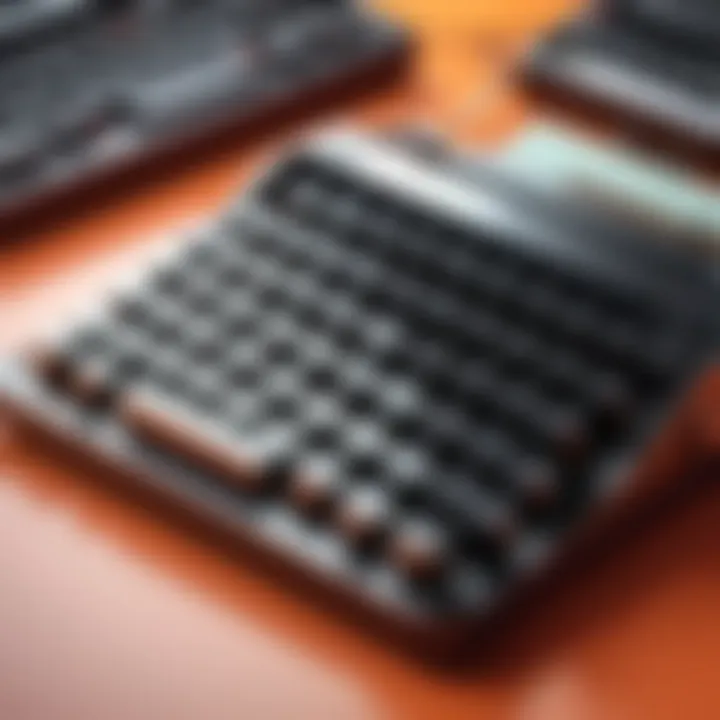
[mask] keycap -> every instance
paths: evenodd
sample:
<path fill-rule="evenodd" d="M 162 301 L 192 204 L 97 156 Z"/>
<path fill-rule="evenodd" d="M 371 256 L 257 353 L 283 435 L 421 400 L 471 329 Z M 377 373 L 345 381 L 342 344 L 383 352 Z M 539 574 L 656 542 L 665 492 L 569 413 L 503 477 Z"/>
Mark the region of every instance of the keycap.
<path fill-rule="evenodd" d="M 303 464 L 296 472 L 289 483 L 289 494 L 291 502 L 304 515 L 310 517 L 318 517 L 328 513 L 337 497 L 339 486 L 339 478 L 335 475 L 333 465 L 326 467 L 324 463 L 317 462 Z"/>
<path fill-rule="evenodd" d="M 391 509 L 386 495 L 381 489 L 362 488 L 347 494 L 340 500 L 336 513 L 338 527 L 351 544 L 362 549 L 366 549 L 379 542 L 388 531 L 391 520 Z"/>
<path fill-rule="evenodd" d="M 411 580 L 417 582 L 436 580 L 446 571 L 451 558 L 448 540 L 439 528 L 431 523 L 420 520 L 414 520 L 405 523 L 399 527 L 390 542 L 390 551 L 392 559 L 402 573 Z"/>
<path fill-rule="evenodd" d="M 138 438 L 150 441 L 186 459 L 194 465 L 207 470 L 232 486 L 244 491 L 256 493 L 267 488 L 267 477 L 237 445 L 237 441 L 199 416 L 156 393 L 148 392 L 129 393 L 123 400 L 121 412 L 127 426 Z"/>

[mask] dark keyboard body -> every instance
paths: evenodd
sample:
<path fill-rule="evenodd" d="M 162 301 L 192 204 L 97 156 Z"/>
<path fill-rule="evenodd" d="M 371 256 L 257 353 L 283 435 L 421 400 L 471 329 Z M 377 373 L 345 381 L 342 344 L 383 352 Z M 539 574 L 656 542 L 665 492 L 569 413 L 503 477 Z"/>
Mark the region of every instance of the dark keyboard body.
<path fill-rule="evenodd" d="M 102 318 L 76 328 L 7 369 L 5 381 L 11 409 L 31 426 L 115 470 L 130 483 L 150 489 L 296 570 L 426 651 L 461 642 L 566 552 L 583 532 L 649 487 L 643 459 L 671 424 L 683 399 L 720 347 L 718 279 L 703 264 L 674 250 L 593 225 L 585 216 L 486 177 L 468 182 L 426 166 L 392 144 L 347 134 L 328 135 L 283 159 L 244 196 L 144 277 L 139 289 L 111 299 Z"/>
<path fill-rule="evenodd" d="M 606 3 L 594 12 L 559 28 L 532 50 L 522 67 L 524 78 L 530 88 L 542 91 L 546 96 L 607 109 L 624 120 L 634 122 L 637 127 L 652 133 L 647 137 L 673 141 L 669 146 L 712 152 L 714 158 L 720 154 L 720 6 L 713 0 L 649 2 L 619 0 Z"/>
<path fill-rule="evenodd" d="M 242 129 L 314 104 L 359 91 L 363 86 L 389 79 L 401 66 L 409 45 L 405 33 L 341 0 L 272 0 L 220 0 L 117 3 L 89 0 L 38 0 L 0 5 L 0 216 L 78 184 L 84 184 L 167 150 L 181 150 L 193 139 L 205 137 L 221 129 Z"/>

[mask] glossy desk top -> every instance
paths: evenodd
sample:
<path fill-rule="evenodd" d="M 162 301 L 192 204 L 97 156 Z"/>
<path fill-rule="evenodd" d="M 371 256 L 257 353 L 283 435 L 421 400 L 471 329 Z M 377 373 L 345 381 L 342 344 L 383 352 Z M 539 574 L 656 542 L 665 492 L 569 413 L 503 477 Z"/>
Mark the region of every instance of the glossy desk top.
<path fill-rule="evenodd" d="M 663 516 L 609 557 L 575 575 L 546 596 L 533 613 L 519 620 L 482 664 L 458 677 L 427 670 L 270 578 L 110 489 L 102 480 L 24 442 L 0 418 L 0 719 L 5 720 L 177 720 L 274 719 L 516 718 L 520 720 L 628 720 L 720 717 L 720 485 L 710 486 Z M 89 305 L 102 288 L 161 244 L 146 239 L 194 219 L 221 202 L 282 132 L 252 146 L 225 146 L 207 157 L 153 173 L 142 186 L 131 185 L 35 228 L 1 250 L 3 301 L 0 317 L 0 340 L 4 352 L 57 325 L 61 318 Z M 421 115 L 447 121 L 492 64 L 571 4 L 565 0 L 383 0 L 377 4 L 413 22 L 422 37 L 419 62 L 406 83 L 341 109 L 368 124 Z M 467 139 L 493 139 L 512 128 L 524 111 L 517 99 L 507 94 L 494 98 L 486 120 L 467 123 L 461 134 Z"/>

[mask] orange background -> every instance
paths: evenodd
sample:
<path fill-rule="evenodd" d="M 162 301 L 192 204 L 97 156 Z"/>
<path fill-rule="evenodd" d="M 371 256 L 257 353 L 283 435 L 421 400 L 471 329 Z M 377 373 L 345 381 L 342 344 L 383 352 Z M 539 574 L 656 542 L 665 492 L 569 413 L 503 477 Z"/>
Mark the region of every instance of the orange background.
<path fill-rule="evenodd" d="M 458 677 L 431 672 L 280 585 L 110 490 L 101 480 L 33 449 L 0 419 L 0 719 L 5 720 L 207 720 L 495 718 L 526 720 L 628 720 L 720 717 L 720 486 L 708 488 L 661 518 L 617 552 L 566 581 L 508 630 L 503 643 L 475 668 Z M 15 241 L 1 249 L 3 304 L 0 316 L 0 341 L 5 352 L 61 325 L 64 317 L 92 307 L 92 298 L 164 244 L 159 234 L 187 223 L 220 204 L 285 133 L 277 131 L 250 147 L 230 143 L 201 158 L 147 173 L 142 182 L 17 232 Z M 464 141 L 493 142 L 511 132 L 525 111 L 511 91 L 489 95 L 469 116 L 462 108 L 535 33 L 573 3 L 559 0 L 385 0 L 375 4 L 411 23 L 421 37 L 420 55 L 409 78 L 393 88 L 346 105 L 334 114 L 369 125 L 420 116 L 452 126 Z"/>

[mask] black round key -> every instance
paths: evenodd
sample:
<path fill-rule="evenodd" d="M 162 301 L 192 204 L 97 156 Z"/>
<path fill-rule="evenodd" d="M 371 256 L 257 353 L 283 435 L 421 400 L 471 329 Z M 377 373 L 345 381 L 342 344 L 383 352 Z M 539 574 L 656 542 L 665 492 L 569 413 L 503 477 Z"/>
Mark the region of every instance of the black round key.
<path fill-rule="evenodd" d="M 303 434 L 303 445 L 313 450 L 324 451 L 332 450 L 336 448 L 340 441 L 341 435 L 338 425 L 321 424 L 307 429 Z"/>
<path fill-rule="evenodd" d="M 229 337 L 233 339 L 240 338 L 246 338 L 254 334 L 257 330 L 259 326 L 259 321 L 253 312 L 238 309 L 229 312 L 221 321 Z"/>
<path fill-rule="evenodd" d="M 483 474 L 474 477 L 467 474 L 450 472 L 443 475 L 443 481 L 428 489 L 429 499 L 427 504 L 437 512 L 461 534 L 465 544 L 473 549 L 473 552 L 487 559 L 496 560 L 503 555 L 517 535 L 519 523 L 512 505 L 501 495 L 482 486 Z"/>
<path fill-rule="evenodd" d="M 347 394 L 347 407 L 350 412 L 355 415 L 362 416 L 372 415 L 377 408 L 378 400 L 374 392 L 369 388 L 355 388 L 349 390 Z"/>
<path fill-rule="evenodd" d="M 525 509 L 531 513 L 542 512 L 551 508 L 559 501 L 562 491 L 561 476 L 557 469 L 549 462 L 536 458 L 525 457 L 517 460 L 508 467 L 510 481 L 520 496 L 521 503 Z"/>
<path fill-rule="evenodd" d="M 72 334 L 67 344 L 68 351 L 76 358 L 85 358 L 97 356 L 104 354 L 109 348 L 111 344 L 107 333 L 95 327 L 81 329 Z"/>
<path fill-rule="evenodd" d="M 501 409 L 502 401 L 498 391 L 501 382 L 498 373 L 486 362 L 479 360 L 471 363 L 464 367 L 459 369 L 457 380 L 468 410 L 477 418 L 485 418 L 489 415 L 493 415 Z"/>
<path fill-rule="evenodd" d="M 392 375 L 404 375 L 414 366 L 415 359 L 409 348 L 398 346 L 393 346 L 385 348 L 378 349 L 376 362 L 381 370 Z"/>
<path fill-rule="evenodd" d="M 599 420 L 605 425 L 616 427 L 624 425 L 634 413 L 636 402 L 633 391 L 629 383 L 616 373 L 599 371 L 590 377 L 591 386 L 589 392 L 591 400 L 598 409 Z"/>
<path fill-rule="evenodd" d="M 531 372 L 533 365 L 544 349 L 539 346 L 536 338 L 530 332 L 513 331 L 506 334 L 502 341 L 501 358 L 505 366 L 515 372 Z"/>
<path fill-rule="evenodd" d="M 294 420 L 300 414 L 299 398 L 288 393 L 271 396 L 268 400 L 266 408 L 266 413 L 269 418 L 275 421 L 279 420 L 286 422 Z"/>
<path fill-rule="evenodd" d="M 198 321 L 187 327 L 184 333 L 184 341 L 189 353 L 190 357 L 199 363 L 204 364 L 210 364 L 219 360 L 225 351 L 224 338 L 217 334 L 217 330 L 212 323 L 207 323 L 202 321 Z"/>
<path fill-rule="evenodd" d="M 538 362 L 539 368 L 538 375 L 550 392 L 558 395 L 561 399 L 586 403 L 589 419 L 603 427 L 621 425 L 631 416 L 635 405 L 632 386 L 625 377 L 614 371 L 596 367 L 566 353 L 553 353 L 549 351 L 540 356 Z"/>
<path fill-rule="evenodd" d="M 327 321 L 327 315 L 323 307 L 313 302 L 308 302 L 298 305 L 294 309 L 294 313 L 299 323 L 303 329 L 310 331 L 315 331 L 323 329 Z"/>
<path fill-rule="evenodd" d="M 511 386 L 497 396 L 498 405 L 508 424 L 515 428 L 533 443 L 552 455 L 563 459 L 576 461 L 581 458 L 588 447 L 590 440 L 587 422 L 582 410 L 571 403 L 554 403 L 538 395 L 530 388 Z"/>
<path fill-rule="evenodd" d="M 318 363 L 310 366 L 307 370 L 305 376 L 305 381 L 307 385 L 311 390 L 320 391 L 333 389 L 338 384 L 338 376 L 336 371 L 331 364 Z"/>
<path fill-rule="evenodd" d="M 147 330 L 152 336 L 153 340 L 163 344 L 175 343 L 182 337 L 183 327 L 187 319 L 186 315 L 174 304 L 164 302 L 157 304 L 152 315 L 147 318 Z"/>
<path fill-rule="evenodd" d="M 250 389 L 255 388 L 260 381 L 261 377 L 261 371 L 258 365 L 249 363 L 243 359 L 238 359 L 238 361 L 231 364 L 227 370 L 227 376 L 233 390 L 238 389 Z"/>
<path fill-rule="evenodd" d="M 247 265 L 240 261 L 235 262 L 226 262 L 219 269 L 217 275 L 217 281 L 224 287 L 230 289 L 242 286 L 250 283 L 251 279 L 251 272 Z"/>
<path fill-rule="evenodd" d="M 150 315 L 151 314 L 147 305 L 141 298 L 129 298 L 121 300 L 116 304 L 114 313 L 118 320 L 124 325 L 131 327 L 138 328 L 143 327 Z"/>
<path fill-rule="evenodd" d="M 290 189 L 284 203 L 284 208 L 299 219 L 313 223 L 317 221 L 322 214 L 323 210 L 323 206 L 327 199 L 321 188 L 315 183 L 308 181 L 304 181 L 297 184 Z"/>
<path fill-rule="evenodd" d="M 212 372 L 201 370 L 193 373 L 192 378 L 188 385 L 188 395 L 191 401 L 198 407 L 205 411 L 217 413 L 222 409 L 228 399 L 223 387 L 218 377 Z"/>
<path fill-rule="evenodd" d="M 197 315 L 205 317 L 213 315 L 218 309 L 220 305 L 220 301 L 213 283 L 203 284 L 195 287 L 188 295 L 186 302 L 191 311 Z"/>
<path fill-rule="evenodd" d="M 155 290 L 162 296 L 174 299 L 179 298 L 185 290 L 187 281 L 185 275 L 179 268 L 174 267 L 161 270 L 155 276 L 152 282 Z"/>
<path fill-rule="evenodd" d="M 115 358 L 115 374 L 121 382 L 134 381 L 146 374 L 150 370 L 151 364 L 147 358 L 143 357 L 142 353 L 136 350 L 126 349 L 119 350 Z"/>

